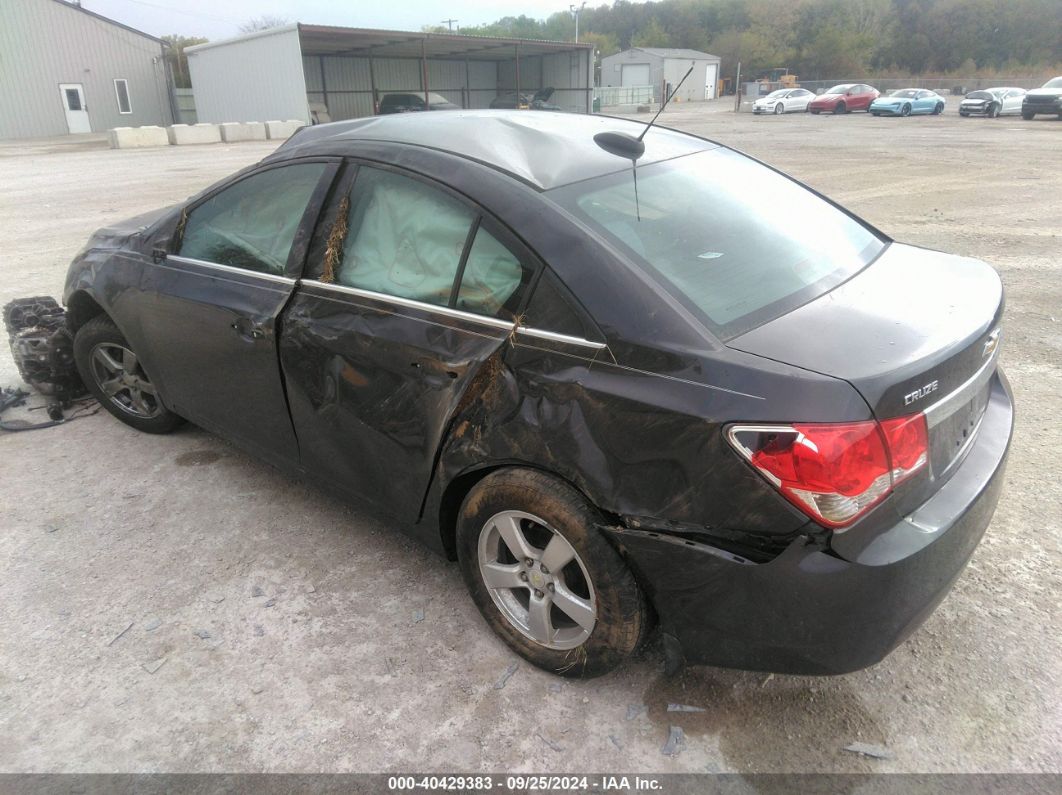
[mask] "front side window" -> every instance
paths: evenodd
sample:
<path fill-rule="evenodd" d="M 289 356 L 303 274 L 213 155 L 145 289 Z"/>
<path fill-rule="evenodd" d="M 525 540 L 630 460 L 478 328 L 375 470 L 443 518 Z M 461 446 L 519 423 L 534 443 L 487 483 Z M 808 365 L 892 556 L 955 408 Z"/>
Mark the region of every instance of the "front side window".
<path fill-rule="evenodd" d="M 245 178 L 216 194 L 195 208 L 188 214 L 178 254 L 182 256 L 267 274 L 280 275 L 284 273 L 290 251 L 308 204 L 327 166 L 323 163 L 305 163 L 273 168 Z"/>
<path fill-rule="evenodd" d="M 637 191 L 630 170 L 558 188 L 545 194 L 626 252 L 631 260 L 699 316 L 722 340 L 732 338 L 827 292 L 862 269 L 883 249 L 885 242 L 864 225 L 795 182 L 735 152 L 720 148 L 637 168 Z"/>
<path fill-rule="evenodd" d="M 118 108 L 120 114 L 131 114 L 132 112 L 127 79 L 115 79 L 114 83 Z"/>

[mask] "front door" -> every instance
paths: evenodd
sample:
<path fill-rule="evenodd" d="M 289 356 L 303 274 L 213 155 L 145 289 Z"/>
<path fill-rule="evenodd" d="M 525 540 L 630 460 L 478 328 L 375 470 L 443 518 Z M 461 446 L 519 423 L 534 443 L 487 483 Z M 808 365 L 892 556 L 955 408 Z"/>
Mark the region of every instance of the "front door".
<path fill-rule="evenodd" d="M 69 132 L 73 134 L 91 132 L 91 128 L 82 84 L 60 84 L 59 88 Z"/>
<path fill-rule="evenodd" d="M 505 347 L 534 271 L 531 258 L 499 227 L 442 186 L 407 173 L 362 166 L 350 190 L 340 190 L 333 216 L 320 225 L 307 271 L 282 317 L 281 362 L 304 468 L 355 496 L 372 502 L 407 521 L 416 521 L 430 480 L 439 446 L 467 389 L 500 388 L 482 380 L 492 371 L 482 365 Z M 343 231 L 341 217 L 347 222 L 341 250 L 336 245 Z M 326 240 L 335 255 L 323 255 Z"/>
<path fill-rule="evenodd" d="M 154 376 L 159 380 L 164 400 L 177 413 L 274 461 L 298 461 L 298 449 L 279 372 L 277 319 L 293 292 L 312 227 L 339 162 L 331 159 L 290 163 L 267 168 L 242 177 L 210 195 L 189 210 L 174 251 L 144 270 L 141 286 L 151 307 L 140 332 Z"/>

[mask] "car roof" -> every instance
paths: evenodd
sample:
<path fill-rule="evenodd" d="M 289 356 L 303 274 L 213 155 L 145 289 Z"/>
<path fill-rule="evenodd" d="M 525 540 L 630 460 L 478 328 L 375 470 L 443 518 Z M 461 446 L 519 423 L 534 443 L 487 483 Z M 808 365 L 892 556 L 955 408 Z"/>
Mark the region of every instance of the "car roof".
<path fill-rule="evenodd" d="M 631 168 L 630 160 L 606 152 L 593 141 L 595 134 L 612 130 L 640 136 L 647 123 L 597 115 L 505 110 L 461 110 L 435 114 L 395 114 L 350 120 L 304 128 L 286 142 L 271 160 L 310 154 L 352 155 L 358 141 L 391 142 L 447 152 L 495 168 L 542 191 L 566 184 Z M 716 148 L 718 144 L 681 132 L 654 126 L 644 137 L 645 153 L 638 161 L 639 166 Z"/>

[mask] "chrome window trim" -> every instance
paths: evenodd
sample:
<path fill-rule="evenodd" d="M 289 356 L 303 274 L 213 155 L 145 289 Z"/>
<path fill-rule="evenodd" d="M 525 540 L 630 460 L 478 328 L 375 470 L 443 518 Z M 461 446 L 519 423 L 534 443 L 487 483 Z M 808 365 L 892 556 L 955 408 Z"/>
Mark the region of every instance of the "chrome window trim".
<path fill-rule="evenodd" d="M 166 258 L 166 263 L 171 261 L 205 267 L 227 273 L 253 277 L 280 284 L 292 286 L 297 282 L 294 278 L 240 268 L 173 254 L 169 254 Z"/>
<path fill-rule="evenodd" d="M 430 312 L 453 318 L 481 324 L 509 332 L 513 331 L 515 323 L 448 307 L 364 289 L 314 280 L 304 280 L 300 282 L 302 286 L 389 303 L 399 306 Z M 549 331 L 525 327 L 516 327 L 517 334 L 561 343 L 586 347 L 596 350 L 606 349 L 606 344 Z"/>
<path fill-rule="evenodd" d="M 930 406 L 923 410 L 929 428 L 933 428 L 971 400 L 974 396 L 990 379 L 994 375 L 999 355 L 999 343 L 997 338 L 996 347 L 989 359 L 978 371 L 965 382 L 946 396 Z M 999 333 L 997 329 L 993 334 Z"/>

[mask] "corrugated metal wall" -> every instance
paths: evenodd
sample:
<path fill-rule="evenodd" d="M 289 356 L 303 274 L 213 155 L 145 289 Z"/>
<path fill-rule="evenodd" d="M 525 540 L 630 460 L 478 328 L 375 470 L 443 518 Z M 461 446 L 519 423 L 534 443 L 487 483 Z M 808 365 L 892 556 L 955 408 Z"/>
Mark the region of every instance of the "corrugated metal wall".
<path fill-rule="evenodd" d="M 190 75 L 194 91 L 198 121 L 210 123 L 285 120 L 309 121 L 306 89 L 299 35 L 296 26 L 286 26 L 236 40 L 187 49 Z"/>
<path fill-rule="evenodd" d="M 60 83 L 82 84 L 92 131 L 100 132 L 118 126 L 164 125 L 172 123 L 160 43 L 55 0 L 0 0 L 0 138 L 19 138 L 68 134 L 63 101 L 58 87 Z M 120 115 L 113 80 L 127 79 L 132 113 Z"/>
<path fill-rule="evenodd" d="M 364 57 L 303 55 L 303 71 L 305 75 L 307 93 L 309 101 L 325 103 L 333 121 L 373 115 L 369 59 Z M 459 106 L 485 109 L 497 94 L 497 66 L 494 62 L 469 61 L 466 75 L 466 63 L 462 61 L 428 59 L 428 90 L 442 95 Z M 391 91 L 422 92 L 421 62 L 417 59 L 373 58 L 372 69 L 378 96 Z"/>
<path fill-rule="evenodd" d="M 531 94 L 542 88 L 553 87 L 555 91 L 549 102 L 569 111 L 587 112 L 587 87 L 591 86 L 589 54 L 588 49 L 540 56 L 520 57 L 520 88 L 522 93 Z M 516 86 L 516 58 L 498 63 L 498 78 L 499 92 L 513 92 Z"/>

